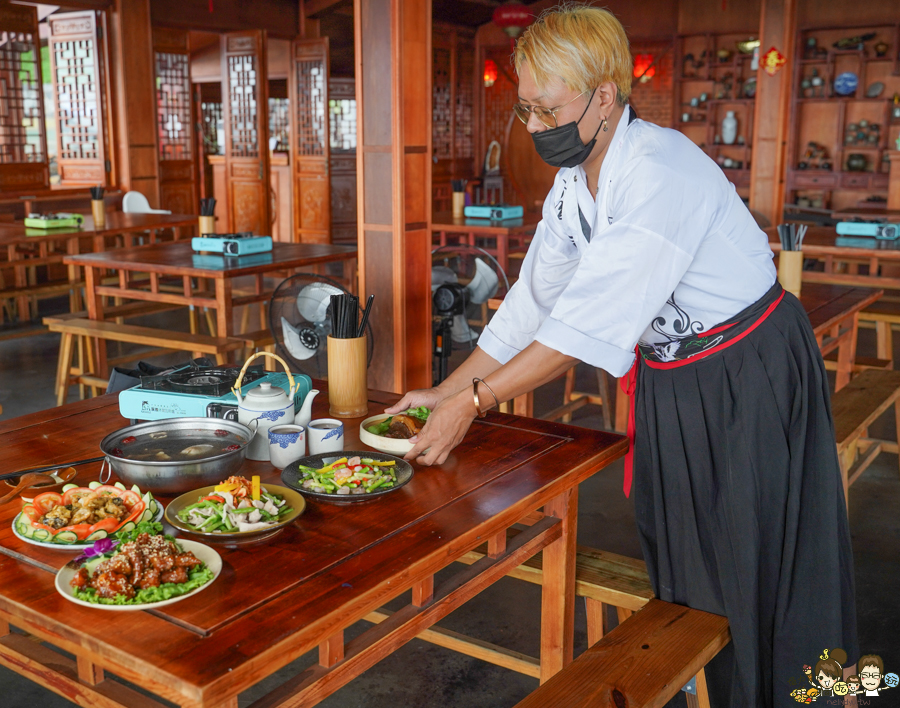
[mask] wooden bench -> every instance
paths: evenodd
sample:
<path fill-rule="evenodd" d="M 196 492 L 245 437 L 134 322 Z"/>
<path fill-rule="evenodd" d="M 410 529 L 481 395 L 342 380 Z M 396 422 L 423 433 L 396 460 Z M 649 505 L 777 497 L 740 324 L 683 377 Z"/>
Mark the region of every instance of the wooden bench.
<path fill-rule="evenodd" d="M 585 598 L 587 625 L 588 643 L 593 644 L 605 635 L 608 629 L 607 606 L 615 607 L 619 621 L 624 621 L 654 597 L 644 561 L 585 546 L 578 545 L 576 551 L 576 595 Z M 538 585 L 542 585 L 542 554 L 538 553 L 508 575 Z M 483 545 L 461 557 L 458 561 L 469 564 L 479 561 L 487 552 L 487 544 Z M 512 538 L 519 532 L 515 529 L 509 529 L 507 538 Z"/>
<path fill-rule="evenodd" d="M 898 442 L 869 438 L 867 429 L 893 404 L 895 412 L 897 434 L 900 441 L 900 371 L 868 370 L 853 378 L 850 383 L 832 396 L 832 412 L 843 484 L 846 499 L 849 488 L 882 451 L 898 453 Z"/>
<path fill-rule="evenodd" d="M 519 703 L 515 708 L 661 708 L 696 676 L 695 694 L 687 693 L 689 706 L 709 706 L 704 667 L 731 640 L 727 618 L 653 599 L 633 617 L 616 628 Z"/>
<path fill-rule="evenodd" d="M 900 303 L 887 298 L 882 298 L 868 306 L 859 314 L 859 325 L 863 327 L 874 327 L 876 331 L 876 356 L 880 359 L 893 360 L 892 325 L 900 325 Z"/>
<path fill-rule="evenodd" d="M 74 338 L 80 337 L 86 340 L 95 339 L 145 345 L 164 350 L 191 352 L 214 355 L 218 364 L 225 363 L 226 352 L 244 348 L 246 342 L 237 338 L 215 337 L 112 322 L 83 319 L 68 319 L 47 317 L 44 321 L 51 332 L 58 332 L 62 334 L 56 380 L 57 405 L 62 405 L 65 401 L 67 389 L 71 381 L 73 346 Z M 95 386 L 104 387 L 108 382 L 82 370 L 76 377 L 76 382 L 85 382 Z M 93 357 L 87 356 L 85 361 L 92 361 Z"/>

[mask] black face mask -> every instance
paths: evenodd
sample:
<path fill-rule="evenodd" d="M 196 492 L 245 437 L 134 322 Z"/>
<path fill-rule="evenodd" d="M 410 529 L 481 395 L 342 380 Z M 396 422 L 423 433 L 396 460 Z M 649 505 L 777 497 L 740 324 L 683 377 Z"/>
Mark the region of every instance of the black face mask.
<path fill-rule="evenodd" d="M 566 125 L 532 134 L 532 138 L 537 152 L 544 161 L 554 167 L 573 167 L 582 163 L 588 158 L 596 143 L 596 138 L 603 124 L 602 120 L 590 143 L 584 144 L 580 136 L 578 125 L 586 113 L 594 95 L 596 88 L 592 93 L 587 106 L 581 117 L 575 122 L 571 122 Z"/>

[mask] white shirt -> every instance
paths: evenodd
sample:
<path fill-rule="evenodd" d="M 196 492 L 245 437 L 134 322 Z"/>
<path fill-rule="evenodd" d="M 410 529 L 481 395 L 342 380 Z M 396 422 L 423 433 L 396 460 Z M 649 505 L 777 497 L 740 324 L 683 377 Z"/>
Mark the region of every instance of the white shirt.
<path fill-rule="evenodd" d="M 582 167 L 560 169 L 543 207 L 543 215 L 524 260 L 519 277 L 479 339 L 479 347 L 504 364 L 534 340 L 621 377 L 631 368 L 637 341 L 662 347 L 682 337 L 711 329 L 760 299 L 775 282 L 776 273 L 767 239 L 719 167 L 682 133 L 636 119 L 629 123 L 630 110 L 627 106 L 618 124 L 601 169 L 596 200 L 591 197 Z"/>

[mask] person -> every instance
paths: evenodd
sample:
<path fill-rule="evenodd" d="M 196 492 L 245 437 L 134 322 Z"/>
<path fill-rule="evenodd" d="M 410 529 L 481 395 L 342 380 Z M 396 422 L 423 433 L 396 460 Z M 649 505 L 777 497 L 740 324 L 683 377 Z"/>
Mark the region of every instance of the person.
<path fill-rule="evenodd" d="M 859 677 L 865 696 L 880 696 L 879 691 L 884 689 L 881 684 L 884 673 L 884 664 L 880 656 L 876 655 L 867 655 L 860 658 L 858 663 Z"/>
<path fill-rule="evenodd" d="M 843 673 L 843 666 L 846 662 L 847 657 L 846 652 L 839 648 L 830 651 L 830 655 L 826 654 L 828 658 L 819 660 L 816 665 L 814 673 L 820 689 L 820 695 L 828 697 L 834 697 L 835 693 L 834 689 L 835 683 L 841 680 Z"/>
<path fill-rule="evenodd" d="M 799 301 L 779 287 L 768 241 L 719 167 L 683 134 L 638 119 L 628 103 L 633 64 L 625 32 L 612 13 L 593 7 L 567 5 L 544 13 L 520 36 L 514 54 L 519 100 L 514 112 L 526 123 L 539 156 L 559 169 L 515 284 L 483 332 L 473 353 L 437 387 L 407 392 L 388 414 L 424 404 L 433 410 L 407 457 L 425 465 L 441 464 L 485 410 L 555 379 L 580 360 L 626 380 L 633 395 L 630 460 L 626 460 L 625 493 L 633 492 L 638 531 L 652 586 L 660 599 L 728 616 L 733 642 L 712 661 L 706 674 L 714 707 L 771 706 L 789 700 L 792 665 L 830 645 L 857 656 L 851 545 L 829 404 L 828 379 L 809 321 Z"/>

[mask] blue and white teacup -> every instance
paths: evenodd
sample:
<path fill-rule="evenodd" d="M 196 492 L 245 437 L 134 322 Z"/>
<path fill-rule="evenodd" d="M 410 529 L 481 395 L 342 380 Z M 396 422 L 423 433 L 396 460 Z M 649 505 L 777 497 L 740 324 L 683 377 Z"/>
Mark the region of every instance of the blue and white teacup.
<path fill-rule="evenodd" d="M 310 421 L 307 430 L 309 441 L 309 450 L 311 455 L 342 451 L 344 446 L 344 426 L 342 421 L 332 418 L 323 418 Z"/>
<path fill-rule="evenodd" d="M 268 431 L 270 460 L 274 467 L 283 469 L 292 462 L 306 456 L 306 446 L 305 431 L 303 426 L 288 424 L 272 426 Z"/>

